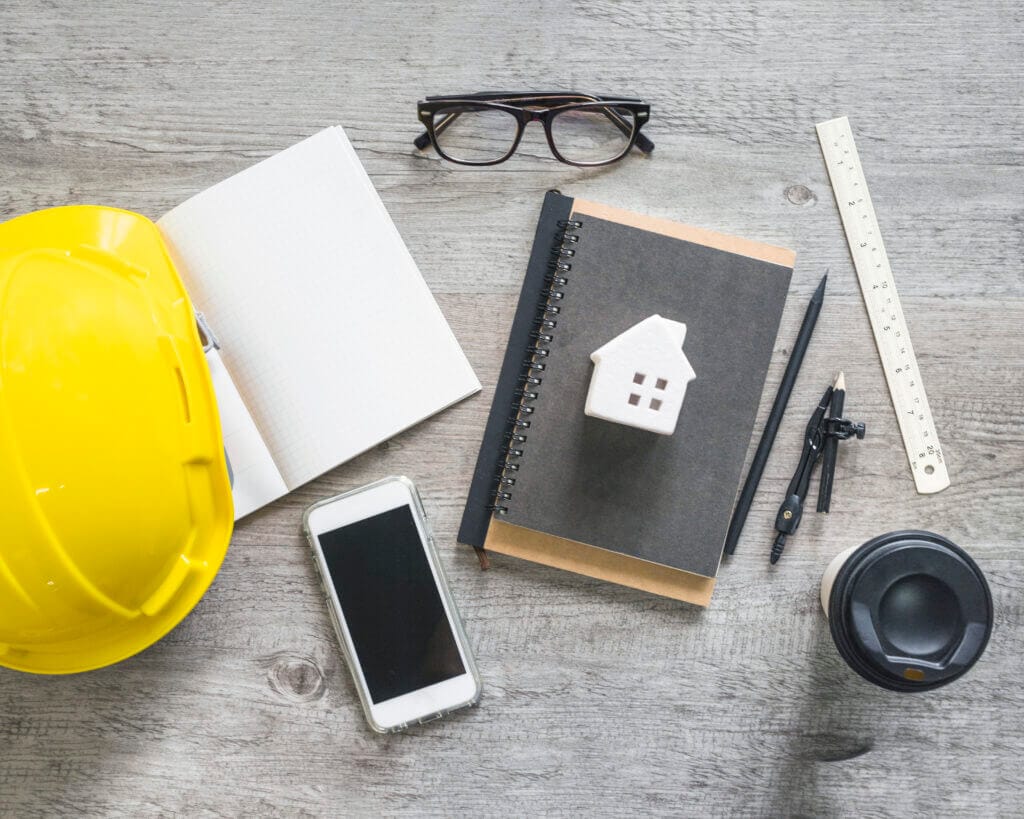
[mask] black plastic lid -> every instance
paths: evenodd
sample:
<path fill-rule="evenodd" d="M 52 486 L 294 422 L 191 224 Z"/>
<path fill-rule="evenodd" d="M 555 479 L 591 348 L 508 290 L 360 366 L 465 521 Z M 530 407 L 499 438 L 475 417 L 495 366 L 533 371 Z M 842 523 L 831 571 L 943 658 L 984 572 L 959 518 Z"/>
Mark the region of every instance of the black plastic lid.
<path fill-rule="evenodd" d="M 829 620 L 833 640 L 846 662 L 864 678 L 880 686 L 897 691 L 925 691 L 945 685 L 968 671 L 983 653 L 990 635 L 993 621 L 992 598 L 984 575 L 970 556 L 948 539 L 930 532 L 909 530 L 889 533 L 865 543 L 847 559 L 836 576 L 829 600 Z"/>

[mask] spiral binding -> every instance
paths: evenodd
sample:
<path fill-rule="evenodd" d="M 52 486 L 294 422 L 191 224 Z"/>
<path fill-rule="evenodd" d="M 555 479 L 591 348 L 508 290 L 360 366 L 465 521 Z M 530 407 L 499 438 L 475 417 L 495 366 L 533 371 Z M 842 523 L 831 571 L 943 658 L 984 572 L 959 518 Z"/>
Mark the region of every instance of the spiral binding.
<path fill-rule="evenodd" d="M 572 219 L 557 221 L 558 230 L 550 254 L 534 326 L 530 334 L 531 343 L 526 350 L 527 356 L 523 361 L 511 414 L 508 419 L 504 438 L 507 448 L 496 472 L 493 495 L 494 501 L 487 509 L 498 515 L 506 515 L 516 480 L 515 474 L 519 469 L 518 459 L 522 457 L 535 407 L 529 402 L 536 401 L 547 365 L 545 360 L 550 354 L 549 346 L 553 339 L 551 331 L 556 328 L 569 272 L 573 268 L 570 259 L 575 256 L 580 235 L 569 231 L 578 231 L 582 226 L 582 222 Z"/>

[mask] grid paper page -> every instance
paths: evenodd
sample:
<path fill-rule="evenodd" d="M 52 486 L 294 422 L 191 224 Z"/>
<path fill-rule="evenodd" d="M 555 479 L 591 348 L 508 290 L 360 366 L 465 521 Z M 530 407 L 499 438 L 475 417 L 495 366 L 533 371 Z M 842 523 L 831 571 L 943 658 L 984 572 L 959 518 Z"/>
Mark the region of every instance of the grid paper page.
<path fill-rule="evenodd" d="M 288 489 L 216 349 L 211 349 L 206 355 L 217 402 L 224 444 L 231 470 L 235 521 L 242 518 L 269 502 L 287 493 Z"/>
<path fill-rule="evenodd" d="M 479 390 L 480 385 L 343 131 L 333 126 L 197 195 L 163 216 L 158 222 L 197 308 L 203 311 L 221 343 L 221 356 L 290 490 Z"/>

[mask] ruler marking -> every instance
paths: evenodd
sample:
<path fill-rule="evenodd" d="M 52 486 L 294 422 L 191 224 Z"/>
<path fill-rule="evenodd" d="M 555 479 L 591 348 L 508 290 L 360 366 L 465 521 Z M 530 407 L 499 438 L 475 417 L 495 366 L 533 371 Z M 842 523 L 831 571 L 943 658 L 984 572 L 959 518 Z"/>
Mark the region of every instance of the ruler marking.
<path fill-rule="evenodd" d="M 817 132 L 885 375 L 917 491 L 924 494 L 938 492 L 949 485 L 948 473 L 910 338 L 908 326 L 897 291 L 866 181 L 847 118 L 843 117 L 818 124 Z"/>

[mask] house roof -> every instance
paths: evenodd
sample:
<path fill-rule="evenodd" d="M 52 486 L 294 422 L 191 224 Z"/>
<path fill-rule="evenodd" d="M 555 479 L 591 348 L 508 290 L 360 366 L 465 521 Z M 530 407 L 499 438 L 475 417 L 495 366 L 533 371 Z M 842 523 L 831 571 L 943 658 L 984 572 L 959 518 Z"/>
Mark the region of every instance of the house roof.
<path fill-rule="evenodd" d="M 601 358 L 614 352 L 615 349 L 626 344 L 627 339 L 650 338 L 658 343 L 663 343 L 677 354 L 680 360 L 688 369 L 692 369 L 686 356 L 682 349 L 686 333 L 686 324 L 665 318 L 657 314 L 654 314 L 629 328 L 603 345 L 591 354 L 592 361 L 599 362 Z"/>

